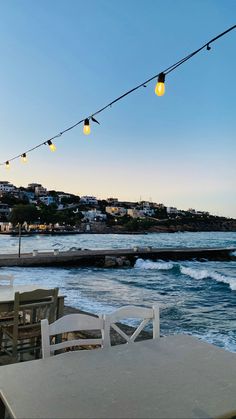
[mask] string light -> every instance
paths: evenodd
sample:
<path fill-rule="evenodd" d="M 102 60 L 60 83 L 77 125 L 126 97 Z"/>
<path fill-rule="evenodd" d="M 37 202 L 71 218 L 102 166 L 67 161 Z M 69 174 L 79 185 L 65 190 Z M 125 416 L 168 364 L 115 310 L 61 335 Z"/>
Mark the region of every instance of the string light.
<path fill-rule="evenodd" d="M 84 121 L 83 133 L 86 135 L 89 135 L 91 131 L 90 126 L 89 120 L 87 117 Z"/>
<path fill-rule="evenodd" d="M 157 96 L 163 96 L 165 92 L 165 75 L 163 72 L 159 74 L 157 83 L 155 88 L 155 92 Z"/>
<path fill-rule="evenodd" d="M 21 159 L 22 163 L 27 163 L 27 157 L 26 153 L 24 153 L 21 155 Z"/>
<path fill-rule="evenodd" d="M 51 140 L 48 140 L 47 143 L 51 151 L 54 152 L 56 151 L 56 147 L 54 143 L 53 144 Z"/>
<path fill-rule="evenodd" d="M 164 70 L 126 92 L 109 103 L 89 116 L 80 120 L 71 126 L 67 128 L 60 132 L 56 135 L 45 142 L 45 141 L 31 148 L 24 153 L 15 156 L 5 162 L 0 163 L 0 167 L 4 165 L 8 168 L 10 168 L 10 162 L 19 158 L 26 158 L 26 154 L 37 149 L 43 145 L 47 144 L 53 152 L 56 150 L 56 146 L 51 141 L 59 137 L 60 137 L 67 132 L 73 129 L 79 125 L 84 123 L 83 133 L 87 135 L 90 133 L 90 127 L 89 120 L 99 124 L 99 123 L 94 117 L 99 114 L 105 110 L 112 107 L 112 105 L 121 100 L 135 91 L 141 88 L 146 87 L 152 81 L 158 78 L 158 80 L 155 88 L 155 92 L 158 96 L 162 96 L 165 92 L 165 77 L 170 73 L 186 62 L 200 52 L 205 49 L 209 52 L 211 49 L 210 44 L 214 43 L 214 42 L 236 28 L 236 24 L 216 36 L 199 48 Z"/>

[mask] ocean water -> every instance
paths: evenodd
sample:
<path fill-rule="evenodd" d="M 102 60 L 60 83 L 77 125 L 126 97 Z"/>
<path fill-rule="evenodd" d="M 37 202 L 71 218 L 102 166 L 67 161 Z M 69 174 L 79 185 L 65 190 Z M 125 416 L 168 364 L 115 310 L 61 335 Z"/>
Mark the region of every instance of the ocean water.
<path fill-rule="evenodd" d="M 199 262 L 195 260 L 189 261 L 154 261 L 138 259 L 134 267 L 121 269 L 83 268 L 1 268 L 1 272 L 14 273 L 17 284 L 28 283 L 42 284 L 53 287 L 58 286 L 66 296 L 65 304 L 95 313 L 107 313 L 120 306 L 129 304 L 140 305 L 150 305 L 157 302 L 160 306 L 161 320 L 161 335 L 184 333 L 193 335 L 231 351 L 236 352 L 236 261 L 218 262 L 209 261 Z M 44 236 L 22 237 L 22 251 L 59 249 L 66 250 L 73 248 L 101 249 L 108 248 L 130 248 L 136 246 L 171 247 L 221 247 L 236 248 L 236 233 L 206 232 L 202 233 L 169 233 L 141 235 L 100 235 L 84 234 L 73 236 Z M 0 236 L 0 253 L 12 253 L 17 252 L 18 238 Z"/>

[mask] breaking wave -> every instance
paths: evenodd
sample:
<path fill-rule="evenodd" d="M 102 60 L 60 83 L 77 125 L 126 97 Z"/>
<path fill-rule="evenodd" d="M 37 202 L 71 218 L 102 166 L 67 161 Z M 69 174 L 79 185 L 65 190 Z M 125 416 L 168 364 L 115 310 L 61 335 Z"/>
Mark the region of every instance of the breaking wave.
<path fill-rule="evenodd" d="M 174 266 L 174 264 L 170 262 L 158 261 L 157 262 L 149 260 L 144 260 L 140 258 L 141 259 L 137 259 L 136 264 L 135 262 L 134 268 L 142 269 L 159 270 L 171 270 Z"/>
<path fill-rule="evenodd" d="M 181 265 L 177 263 L 161 261 L 157 261 L 145 260 L 138 258 L 134 266 L 135 269 L 152 270 L 165 271 L 174 269 L 175 271 L 187 276 L 195 280 L 200 280 L 209 279 L 229 285 L 229 286 L 232 291 L 236 291 L 236 278 L 224 275 L 215 271 L 207 269 L 198 269 L 186 266 Z"/>
<path fill-rule="evenodd" d="M 236 278 L 231 277 L 223 275 L 217 272 L 204 269 L 199 270 L 184 266 L 180 266 L 180 271 L 183 275 L 187 275 L 192 278 L 196 280 L 212 279 L 213 280 L 224 283 L 228 284 L 231 290 L 236 291 Z"/>

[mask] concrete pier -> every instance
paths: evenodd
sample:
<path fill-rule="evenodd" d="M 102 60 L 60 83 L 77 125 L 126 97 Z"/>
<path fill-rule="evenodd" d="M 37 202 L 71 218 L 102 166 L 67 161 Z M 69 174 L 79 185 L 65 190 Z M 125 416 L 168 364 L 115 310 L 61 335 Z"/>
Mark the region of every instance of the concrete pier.
<path fill-rule="evenodd" d="M 111 257 L 118 258 L 125 257 L 130 263 L 132 267 L 138 258 L 154 260 L 189 260 L 194 259 L 202 261 L 207 260 L 223 261 L 232 260 L 236 260 L 236 257 L 232 255 L 236 250 L 231 248 L 163 248 L 141 247 L 135 247 L 132 249 L 119 249 L 97 250 L 91 250 L 87 249 L 62 252 L 58 251 L 45 252 L 41 251 L 34 251 L 31 253 L 22 253 L 20 259 L 17 254 L 5 254 L 0 255 L 0 267 L 8 266 L 37 267 L 44 267 L 50 266 L 54 267 L 59 266 L 96 266 L 104 267 L 106 257 Z"/>

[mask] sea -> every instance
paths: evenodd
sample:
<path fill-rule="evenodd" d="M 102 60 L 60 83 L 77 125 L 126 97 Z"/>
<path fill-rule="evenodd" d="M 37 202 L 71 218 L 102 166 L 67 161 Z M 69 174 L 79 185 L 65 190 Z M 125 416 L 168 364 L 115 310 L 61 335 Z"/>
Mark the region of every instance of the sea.
<path fill-rule="evenodd" d="M 236 259 L 231 261 L 199 261 L 195 260 L 177 261 L 149 260 L 137 259 L 134 267 L 114 269 L 89 267 L 89 268 L 72 267 L 46 268 L 0 268 L 0 273 L 13 273 L 17 284 L 40 284 L 52 287 L 58 287 L 65 296 L 65 304 L 69 306 L 94 313 L 108 313 L 124 305 L 150 306 L 155 303 L 160 305 L 160 313 L 161 335 L 186 334 L 192 335 L 232 352 L 236 352 Z M 232 255 L 236 256 L 236 232 L 205 232 L 189 233 L 160 233 L 134 235 L 96 234 L 85 234 L 58 236 L 26 236 L 22 238 L 22 252 L 30 252 L 37 250 L 45 251 L 55 249 L 61 250 L 90 249 L 132 248 L 138 246 L 150 246 L 162 248 L 187 247 L 226 247 L 232 249 Z M 10 236 L 0 236 L 0 254 L 17 253 L 18 247 L 18 238 Z"/>

